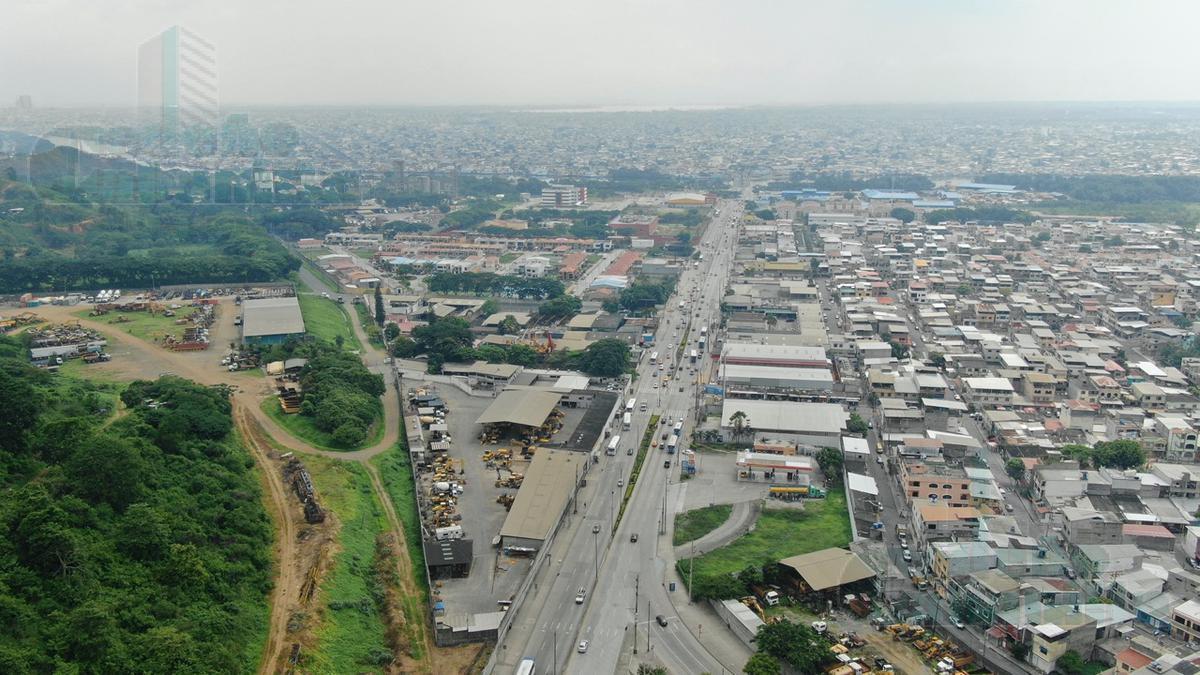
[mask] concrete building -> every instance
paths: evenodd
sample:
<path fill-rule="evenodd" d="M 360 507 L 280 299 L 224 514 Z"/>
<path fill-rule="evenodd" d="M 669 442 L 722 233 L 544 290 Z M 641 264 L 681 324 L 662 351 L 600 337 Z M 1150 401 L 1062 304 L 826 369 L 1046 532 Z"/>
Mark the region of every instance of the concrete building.
<path fill-rule="evenodd" d="M 996 553 L 987 543 L 978 541 L 956 542 L 936 541 L 928 545 L 928 557 L 932 573 L 947 586 L 951 578 L 995 568 L 997 563 Z"/>
<path fill-rule="evenodd" d="M 1006 406 L 1012 404 L 1014 389 L 1011 382 L 1007 378 L 995 377 L 971 377 L 962 379 L 962 393 L 964 400 L 977 406 L 988 406 L 993 405 Z"/>
<path fill-rule="evenodd" d="M 823 403 L 800 403 L 796 402 L 725 398 L 722 404 L 720 433 L 728 442 L 765 440 L 789 442 L 816 447 L 839 447 L 842 433 L 849 416 L 840 405 Z M 732 417 L 737 412 L 744 413 L 748 424 L 753 431 L 753 438 L 736 437 Z"/>
<path fill-rule="evenodd" d="M 551 185 L 543 187 L 540 197 L 540 204 L 542 208 L 554 209 L 574 207 L 586 204 L 588 200 L 588 191 L 587 187 L 568 185 Z"/>

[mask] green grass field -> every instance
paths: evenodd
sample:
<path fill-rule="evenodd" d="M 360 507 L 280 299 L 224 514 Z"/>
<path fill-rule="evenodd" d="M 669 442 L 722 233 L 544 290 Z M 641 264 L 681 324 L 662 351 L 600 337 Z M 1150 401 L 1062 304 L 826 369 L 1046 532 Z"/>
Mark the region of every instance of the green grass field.
<path fill-rule="evenodd" d="M 319 498 L 324 506 L 335 514 L 341 524 L 338 540 L 340 548 L 314 602 L 327 608 L 324 622 L 316 631 L 317 644 L 305 657 L 304 669 L 316 673 L 385 673 L 384 665 L 391 657 L 386 638 L 384 620 L 378 609 L 374 594 L 376 582 L 372 566 L 375 555 L 375 538 L 388 528 L 380 503 L 374 498 L 365 468 L 358 464 L 308 456 L 303 459 L 311 475 Z"/>
<path fill-rule="evenodd" d="M 374 446 L 382 439 L 384 432 L 384 425 L 382 421 L 382 404 L 377 401 L 378 413 L 376 420 L 368 431 L 368 435 L 364 442 L 354 447 L 341 447 L 334 442 L 331 434 L 316 427 L 315 423 L 310 417 L 299 414 L 284 414 L 277 397 L 271 396 L 260 402 L 260 408 L 291 435 L 319 449 L 334 451 L 351 451 Z"/>
<path fill-rule="evenodd" d="M 726 546 L 695 558 L 694 571 L 699 576 L 736 573 L 751 564 L 760 566 L 793 556 L 833 547 L 846 547 L 851 539 L 851 534 L 845 494 L 842 488 L 832 489 L 826 499 L 806 500 L 804 510 L 783 508 L 765 509 L 760 515 L 754 530 Z M 680 566 L 686 579 L 687 561 L 681 561 Z"/>
<path fill-rule="evenodd" d="M 429 600 L 429 588 L 424 572 L 424 560 L 419 516 L 417 508 L 415 487 L 403 428 L 400 443 L 394 448 L 372 459 L 371 463 L 376 467 L 393 506 L 404 527 L 405 543 L 417 584 L 421 591 L 419 596 L 402 598 L 402 605 L 408 627 L 414 627 L 424 622 Z M 415 630 L 411 630 L 408 641 L 414 652 L 411 656 L 420 660 L 423 646 Z"/>
<path fill-rule="evenodd" d="M 82 318 L 89 318 L 97 322 L 110 325 L 112 330 L 120 331 L 146 341 L 155 342 L 169 335 L 179 338 L 187 325 L 177 325 L 176 321 L 190 316 L 196 310 L 191 307 L 183 307 L 173 311 L 176 315 L 171 317 L 145 312 L 111 312 L 103 316 L 89 317 L 89 310 L 73 311 L 73 315 Z"/>
<path fill-rule="evenodd" d="M 345 348 L 352 350 L 361 350 L 361 346 L 352 328 L 349 317 L 342 306 L 331 300 L 317 295 L 299 293 L 298 298 L 305 325 L 306 332 L 319 339 L 334 343 L 338 336 L 342 337 Z"/>
<path fill-rule="evenodd" d="M 732 505 L 715 505 L 684 512 L 676 515 L 673 536 L 673 545 L 676 546 L 696 540 L 711 532 L 728 520 L 732 511 Z"/>

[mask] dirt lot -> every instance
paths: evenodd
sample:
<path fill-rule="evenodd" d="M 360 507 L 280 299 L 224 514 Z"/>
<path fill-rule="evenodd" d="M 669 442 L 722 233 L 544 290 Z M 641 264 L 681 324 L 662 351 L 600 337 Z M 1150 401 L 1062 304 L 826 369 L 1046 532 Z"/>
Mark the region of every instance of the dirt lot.
<path fill-rule="evenodd" d="M 932 674 L 933 670 L 924 663 L 909 643 L 893 641 L 890 633 L 876 631 L 866 620 L 862 620 L 847 612 L 835 610 L 832 617 L 818 617 L 799 607 L 784 607 L 772 609 L 771 613 L 807 624 L 820 618 L 829 624 L 829 630 L 835 634 L 846 632 L 854 632 L 868 644 L 864 647 L 851 652 L 853 656 L 864 656 L 869 660 L 878 655 L 882 656 L 894 666 L 896 672 L 902 675 L 923 675 Z"/>

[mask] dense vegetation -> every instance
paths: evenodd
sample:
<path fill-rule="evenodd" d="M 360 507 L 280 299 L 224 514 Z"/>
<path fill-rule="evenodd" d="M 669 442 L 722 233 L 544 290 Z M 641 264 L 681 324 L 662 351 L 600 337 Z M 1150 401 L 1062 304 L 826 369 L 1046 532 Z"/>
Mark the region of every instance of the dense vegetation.
<path fill-rule="evenodd" d="M 485 272 L 460 274 L 442 273 L 431 275 L 426 281 L 427 289 L 433 293 L 466 293 L 504 297 L 543 299 L 552 299 L 564 294 L 564 286 L 560 281 L 553 279 L 518 277 Z"/>
<path fill-rule="evenodd" d="M 1099 442 L 1092 446 L 1077 444 L 1065 445 L 1060 449 L 1065 458 L 1079 460 L 1081 467 L 1114 467 L 1122 470 L 1142 467 L 1146 461 L 1146 453 L 1140 444 L 1132 440 L 1120 440 L 1108 442 Z"/>
<path fill-rule="evenodd" d="M 323 211 L 313 208 L 299 208 L 295 209 L 271 210 L 261 216 L 259 222 L 271 233 L 286 239 L 292 240 L 311 237 L 320 237 L 327 233 L 339 229 L 343 224 L 341 220 Z"/>
<path fill-rule="evenodd" d="M 0 670 L 7 673 L 60 672 L 99 673 L 122 672 L 211 673 L 253 670 L 266 620 L 265 599 L 270 583 L 270 530 L 248 457 L 231 438 L 230 405 L 226 393 L 173 377 L 132 383 L 121 396 L 131 413 L 105 426 L 112 404 L 91 386 L 30 369 L 17 359 L 0 356 L 0 404 L 6 411 L 0 430 L 0 618 Z M 3 339 L 4 353 L 13 354 L 13 341 Z"/>
<path fill-rule="evenodd" d="M 617 298 L 606 303 L 606 311 L 615 312 L 621 309 L 631 312 L 638 312 L 653 308 L 666 302 L 670 297 L 674 289 L 675 281 L 671 279 L 655 282 L 646 282 L 638 281 L 621 290 Z"/>
<path fill-rule="evenodd" d="M 1112 175 L 1100 174 L 1071 176 L 1054 174 L 989 174 L 979 178 L 980 182 L 1016 185 L 1020 189 L 1036 191 L 1061 193 L 1074 200 L 1117 203 L 1144 203 L 1162 201 L 1200 202 L 1200 176 L 1186 175 Z"/>
<path fill-rule="evenodd" d="M 369 371 L 358 356 L 322 345 L 311 345 L 317 349 L 300 373 L 303 398 L 300 413 L 312 418 L 317 428 L 331 434 L 334 442 L 340 447 L 352 447 L 362 442 L 367 436 L 370 426 L 381 418 L 379 398 L 385 391 L 382 376 Z"/>
<path fill-rule="evenodd" d="M 0 184 L 0 241 L 5 263 L 0 266 L 0 292 L 83 290 L 104 287 L 149 287 L 155 285 L 186 283 L 235 283 L 275 280 L 298 268 L 299 262 L 261 226 L 236 213 L 222 212 L 221 207 L 161 205 L 149 207 L 118 207 L 56 201 L 17 184 Z"/>
<path fill-rule="evenodd" d="M 811 173 L 800 171 L 793 173 L 789 181 L 780 181 L 769 183 L 766 190 L 793 190 L 812 189 L 826 191 L 854 191 L 868 189 L 890 189 L 910 191 L 930 190 L 935 186 L 927 176 L 914 174 L 882 174 L 870 177 L 864 177 L 848 172 L 833 172 Z"/>
<path fill-rule="evenodd" d="M 925 215 L 926 222 L 933 224 L 949 221 L 965 222 L 972 221 L 987 223 L 1031 223 L 1036 219 L 1033 215 L 1025 211 L 1001 207 L 961 207 L 950 209 L 941 209 L 929 211 Z"/>

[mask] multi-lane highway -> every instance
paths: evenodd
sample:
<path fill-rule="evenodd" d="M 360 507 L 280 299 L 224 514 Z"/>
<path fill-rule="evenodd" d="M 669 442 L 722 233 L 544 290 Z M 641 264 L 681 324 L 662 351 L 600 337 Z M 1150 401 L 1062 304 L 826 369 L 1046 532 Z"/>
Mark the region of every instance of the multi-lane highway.
<path fill-rule="evenodd" d="M 635 585 L 638 598 L 638 650 L 645 655 L 648 629 L 653 658 L 673 672 L 721 672 L 721 666 L 674 616 L 665 586 L 671 557 L 671 542 L 658 533 L 670 529 L 661 522 L 675 511 L 665 499 L 669 485 L 679 482 L 679 454 L 669 455 L 660 447 L 650 450 L 624 516 L 614 535 L 613 525 L 635 457 L 625 451 L 638 447 L 652 415 L 684 421 L 683 442 L 690 438 L 704 355 L 694 365 L 689 360 L 704 325 L 712 331 L 719 322 L 719 307 L 732 261 L 735 225 L 743 210 L 739 202 L 723 202 L 698 245 L 704 259 L 681 274 L 675 293 L 662 312 L 654 343 L 639 360 L 638 376 L 626 396 L 637 399 L 631 429 L 614 429 L 621 437 L 621 451 L 614 457 L 603 456 L 580 494 L 578 509 L 552 548 L 553 561 L 539 573 L 526 616 L 517 618 L 505 642 L 501 664 L 515 664 L 521 657 L 530 657 L 547 672 L 616 672 L 621 654 L 633 651 Z M 656 441 L 671 427 L 661 423 L 653 435 Z M 663 367 L 650 363 L 649 355 L 656 350 Z M 577 652 L 581 639 L 590 642 L 587 653 Z M 668 625 L 660 627 L 653 619 L 661 614 Z M 582 588 L 583 603 L 576 602 Z"/>

